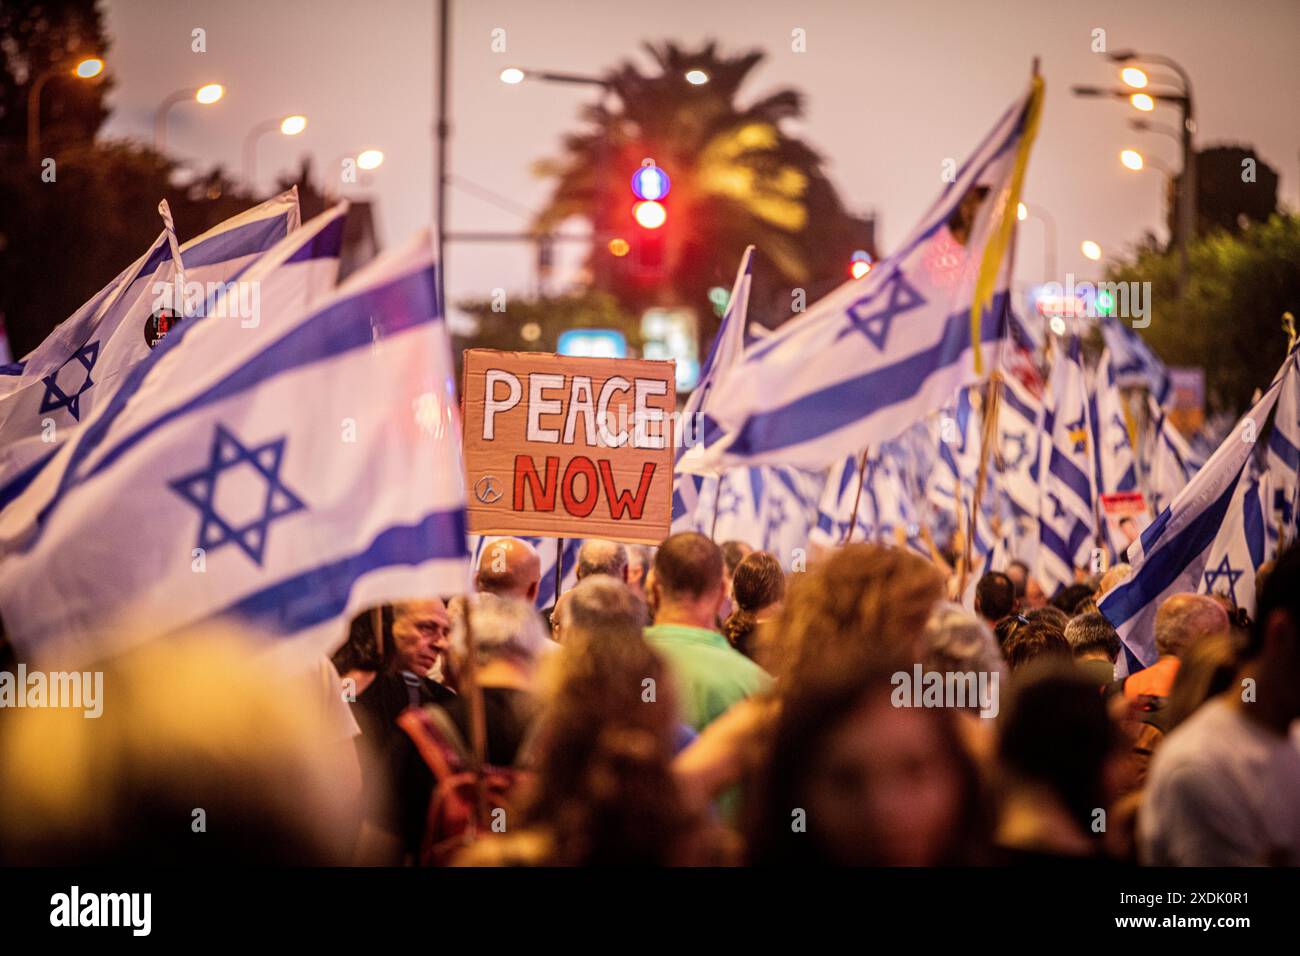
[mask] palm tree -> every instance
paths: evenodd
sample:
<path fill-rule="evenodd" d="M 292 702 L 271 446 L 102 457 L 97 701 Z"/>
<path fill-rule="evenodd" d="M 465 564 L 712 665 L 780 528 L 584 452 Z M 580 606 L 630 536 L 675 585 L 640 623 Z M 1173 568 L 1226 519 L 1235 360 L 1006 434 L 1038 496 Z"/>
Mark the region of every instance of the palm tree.
<path fill-rule="evenodd" d="M 607 94 L 581 111 L 586 128 L 565 137 L 563 156 L 536 164 L 539 174 L 556 178 L 554 192 L 533 226 L 542 234 L 574 215 L 589 219 L 597 236 L 587 264 L 593 286 L 613 292 L 634 311 L 652 305 L 694 306 L 700 319 L 701 342 L 708 345 L 718 321 L 708 306 L 709 287 L 728 286 L 745 245 L 755 243 L 761 258 L 755 269 L 750 315 L 771 326 L 791 316 L 791 289 L 803 288 L 808 302 L 846 279 L 851 253 L 861 247 L 873 253 L 872 224 L 848 214 L 824 172 L 822 158 L 810 146 L 782 130 L 783 122 L 803 115 L 803 95 L 792 89 L 781 89 L 744 106 L 738 103 L 739 88 L 765 55 L 757 50 L 734 56 L 720 56 L 713 41 L 693 53 L 669 42 L 644 46 L 659 70 L 650 76 L 628 61 L 606 76 Z M 650 270 L 638 264 L 635 244 L 639 229 L 632 220 L 631 176 L 647 157 L 671 176 L 668 223 L 662 228 L 662 266 Z M 608 242 L 621 237 L 634 243 L 632 255 L 614 256 Z M 693 69 L 707 73 L 708 83 L 694 86 L 684 76 Z"/>

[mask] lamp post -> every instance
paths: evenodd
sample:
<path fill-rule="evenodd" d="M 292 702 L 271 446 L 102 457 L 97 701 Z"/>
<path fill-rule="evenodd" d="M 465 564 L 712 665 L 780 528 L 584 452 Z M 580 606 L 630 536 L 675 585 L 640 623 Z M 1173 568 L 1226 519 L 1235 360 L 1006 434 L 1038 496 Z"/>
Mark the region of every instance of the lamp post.
<path fill-rule="evenodd" d="M 1121 79 L 1129 89 L 1104 89 L 1092 86 L 1075 86 L 1072 91 L 1079 96 L 1107 96 L 1126 99 L 1138 109 L 1149 111 L 1159 104 L 1175 105 L 1180 109 L 1181 128 L 1178 135 L 1183 155 L 1183 162 L 1178 199 L 1178 228 L 1176 238 L 1180 255 L 1179 295 L 1181 300 L 1186 296 L 1189 282 L 1189 252 L 1194 233 L 1196 214 L 1196 164 L 1193 138 L 1195 126 L 1192 86 L 1186 70 L 1174 60 L 1163 55 L 1124 50 L 1111 53 L 1108 58 L 1121 66 Z M 1148 89 L 1150 79 L 1137 63 L 1151 63 L 1170 69 L 1176 75 L 1178 88 L 1165 91 Z M 1160 131 L 1160 127 L 1143 125 L 1145 129 Z"/>
<path fill-rule="evenodd" d="M 64 67 L 53 67 L 44 71 L 35 78 L 29 90 L 27 109 L 27 153 L 29 162 L 35 165 L 40 149 L 40 96 L 48 81 L 64 74 Z M 80 60 L 67 74 L 82 79 L 91 79 L 103 74 L 104 62 L 99 58 L 93 57 Z"/>
<path fill-rule="evenodd" d="M 154 128 L 155 132 L 154 141 L 155 151 L 161 154 L 165 151 L 166 131 L 166 117 L 171 108 L 179 103 L 192 99 L 201 105 L 212 105 L 223 98 L 225 90 L 221 84 L 211 83 L 198 88 L 190 88 L 176 91 L 166 97 L 160 104 L 155 113 Z"/>
<path fill-rule="evenodd" d="M 1056 223 L 1053 216 L 1043 207 L 1022 202 L 1018 204 L 1017 217 L 1022 221 L 1028 218 L 1035 218 L 1043 224 L 1045 237 L 1045 263 L 1048 280 L 1054 281 L 1058 280 L 1057 267 L 1058 240 Z"/>
<path fill-rule="evenodd" d="M 243 161 L 244 179 L 252 185 L 256 178 L 256 145 L 261 136 L 278 128 L 284 136 L 296 136 L 303 132 L 307 124 L 307 118 L 300 114 L 292 114 L 287 116 L 265 120 L 252 127 L 245 138 L 243 146 Z"/>

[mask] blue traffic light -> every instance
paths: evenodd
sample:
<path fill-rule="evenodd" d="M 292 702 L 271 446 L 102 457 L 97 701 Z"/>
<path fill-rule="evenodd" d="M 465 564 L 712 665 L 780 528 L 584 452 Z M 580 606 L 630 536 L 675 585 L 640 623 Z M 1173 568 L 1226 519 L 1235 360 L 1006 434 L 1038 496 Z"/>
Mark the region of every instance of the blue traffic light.
<path fill-rule="evenodd" d="M 636 170 L 632 178 L 631 183 L 634 194 L 640 199 L 646 201 L 658 201 L 666 197 L 671 187 L 671 182 L 665 171 L 656 166 L 651 161 Z"/>

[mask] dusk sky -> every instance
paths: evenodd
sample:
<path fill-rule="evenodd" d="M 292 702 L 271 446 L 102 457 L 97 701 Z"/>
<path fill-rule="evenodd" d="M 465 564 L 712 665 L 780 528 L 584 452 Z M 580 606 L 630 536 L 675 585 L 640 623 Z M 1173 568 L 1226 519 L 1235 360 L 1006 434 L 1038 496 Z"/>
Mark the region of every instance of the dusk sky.
<path fill-rule="evenodd" d="M 727 53 L 759 48 L 769 53 L 743 92 L 745 101 L 789 85 L 806 95 L 807 120 L 791 128 L 825 154 L 832 179 L 852 210 L 878 214 L 881 251 L 891 250 L 935 197 L 943 158 L 963 159 L 1026 84 L 1033 55 L 1040 56 L 1047 89 L 1044 119 L 1030 165 L 1025 199 L 1050 210 L 1059 225 L 1060 276 L 1094 277 L 1099 270 L 1079 253 L 1080 240 L 1093 239 L 1109 254 L 1119 253 L 1150 229 L 1164 236 L 1162 175 L 1151 169 L 1132 174 L 1118 164 L 1119 150 L 1130 145 L 1177 169 L 1178 145 L 1165 136 L 1132 132 L 1126 122 L 1138 113 L 1119 101 L 1074 98 L 1071 84 L 1111 84 L 1116 67 L 1090 49 L 1093 29 L 1105 28 L 1109 48 L 1166 54 L 1179 61 L 1191 74 L 1199 121 L 1198 144 L 1248 143 L 1281 174 L 1281 202 L 1293 208 L 1300 204 L 1300 76 L 1294 64 L 1300 2 L 1265 0 L 1226 4 L 1204 0 L 1045 2 L 1041 0 L 854 2 L 527 0 L 460 2 L 454 6 L 452 36 L 451 230 L 520 230 L 526 215 L 484 201 L 472 188 L 482 186 L 529 211 L 542 206 L 549 187 L 530 172 L 533 161 L 557 153 L 561 135 L 576 126 L 576 109 L 595 94 L 586 88 L 532 83 L 506 87 L 497 76 L 508 64 L 595 74 L 628 57 L 648 66 L 641 41 L 671 39 L 689 47 L 716 37 Z M 109 64 L 117 83 L 105 135 L 150 138 L 156 104 L 173 90 L 215 81 L 227 85 L 227 97 L 213 108 L 184 103 L 169 114 L 169 148 L 176 156 L 240 173 L 243 136 L 257 121 L 297 111 L 309 116 L 309 129 L 297 139 L 266 135 L 258 150 L 261 184 L 294 167 L 304 151 L 336 177 L 340 156 L 372 145 L 385 150 L 387 162 L 365 183 L 343 193 L 375 197 L 382 240 L 389 247 L 432 221 L 435 3 L 421 0 L 108 0 Z M 516 294 L 532 291 L 533 253 L 528 245 L 454 245 L 446 254 L 448 301 L 486 296 L 497 286 Z M 1032 220 L 1021 227 L 1018 279 L 1044 280 L 1043 228 Z M 195 26 L 207 30 L 207 53 L 192 53 L 190 36 Z M 807 53 L 791 52 L 793 29 L 806 30 Z M 492 52 L 492 30 L 506 30 L 507 52 Z M 1176 111 L 1159 107 L 1152 121 L 1176 125 Z M 560 262 L 581 256 L 570 247 Z"/>

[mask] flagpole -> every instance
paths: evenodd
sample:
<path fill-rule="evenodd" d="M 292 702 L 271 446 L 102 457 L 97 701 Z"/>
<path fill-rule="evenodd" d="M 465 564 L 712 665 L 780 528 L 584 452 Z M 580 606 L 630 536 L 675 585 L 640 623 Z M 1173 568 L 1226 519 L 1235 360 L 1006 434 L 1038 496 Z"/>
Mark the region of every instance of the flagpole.
<path fill-rule="evenodd" d="M 988 472 L 988 460 L 996 428 L 1001 386 L 1001 371 L 995 369 L 991 374 L 987 386 L 983 412 L 984 417 L 981 432 L 981 446 L 976 485 L 972 497 L 972 504 L 968 518 L 968 529 L 964 546 L 964 553 L 961 572 L 959 593 L 964 593 L 971 563 L 973 540 L 977 518 L 981 508 L 984 488 Z"/>
<path fill-rule="evenodd" d="M 850 541 L 857 522 L 858 511 L 864 483 L 869 450 L 869 445 L 863 450 L 859 466 L 859 479 L 852 512 L 848 528 L 842 545 L 847 545 Z"/>
<path fill-rule="evenodd" d="M 553 606 L 558 603 L 562 582 L 563 560 L 563 543 L 564 539 L 557 537 L 554 587 L 554 595 Z"/>
<path fill-rule="evenodd" d="M 716 543 L 716 526 L 718 518 L 720 493 L 722 477 L 721 472 L 715 476 L 715 490 L 712 514 L 712 519 L 709 538 Z"/>

